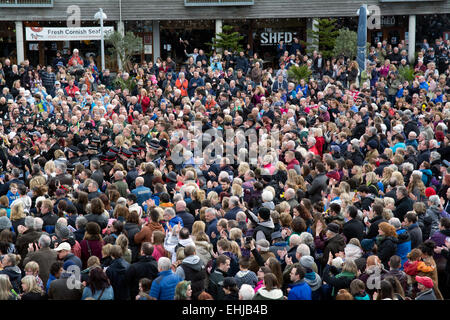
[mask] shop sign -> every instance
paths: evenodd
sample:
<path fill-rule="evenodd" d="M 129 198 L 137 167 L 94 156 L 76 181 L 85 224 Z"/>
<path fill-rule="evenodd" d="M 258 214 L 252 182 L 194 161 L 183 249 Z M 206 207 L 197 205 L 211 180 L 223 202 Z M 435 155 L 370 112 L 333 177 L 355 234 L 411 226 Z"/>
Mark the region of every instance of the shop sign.
<path fill-rule="evenodd" d="M 384 26 L 391 26 L 395 25 L 395 16 L 383 16 L 381 19 L 381 24 Z"/>
<path fill-rule="evenodd" d="M 70 41 L 77 40 L 81 41 L 86 40 L 101 40 L 101 27 L 80 27 L 76 28 L 52 27 L 26 27 L 26 41 Z M 115 31 L 113 26 L 103 27 L 104 31 L 104 38 L 106 38 Z"/>
<path fill-rule="evenodd" d="M 295 34 L 292 32 L 274 32 L 270 29 L 266 29 L 260 34 L 261 42 L 260 40 L 261 45 L 275 45 L 279 43 L 280 41 L 284 41 L 284 44 L 290 44 L 293 40 L 293 38 Z"/>

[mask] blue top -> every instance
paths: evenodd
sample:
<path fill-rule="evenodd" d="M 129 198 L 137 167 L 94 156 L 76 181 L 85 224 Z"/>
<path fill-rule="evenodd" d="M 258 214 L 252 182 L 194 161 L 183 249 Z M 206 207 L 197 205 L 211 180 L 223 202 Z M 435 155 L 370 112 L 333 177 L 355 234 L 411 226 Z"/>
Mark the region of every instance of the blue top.
<path fill-rule="evenodd" d="M 114 292 L 112 286 L 110 285 L 109 287 L 104 290 L 103 294 L 100 299 L 99 298 L 102 291 L 98 289 L 93 295 L 89 286 L 85 287 L 83 291 L 82 298 L 82 300 L 86 300 L 86 298 L 93 298 L 94 300 L 114 300 Z"/>
<path fill-rule="evenodd" d="M 303 280 L 300 281 L 300 282 L 293 284 L 288 285 L 291 289 L 289 292 L 288 296 L 288 300 L 312 300 L 312 291 L 310 286 Z"/>
<path fill-rule="evenodd" d="M 158 300 L 174 300 L 176 286 L 179 282 L 183 280 L 181 277 L 176 274 L 171 270 L 169 270 L 160 272 L 158 276 L 152 283 L 150 292 L 150 296 L 155 298 Z"/>

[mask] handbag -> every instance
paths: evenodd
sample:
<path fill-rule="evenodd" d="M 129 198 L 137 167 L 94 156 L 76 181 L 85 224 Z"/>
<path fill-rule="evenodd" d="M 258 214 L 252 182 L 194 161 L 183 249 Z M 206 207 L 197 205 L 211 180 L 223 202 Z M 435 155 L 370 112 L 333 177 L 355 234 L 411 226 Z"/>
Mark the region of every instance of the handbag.
<path fill-rule="evenodd" d="M 89 244 L 89 240 L 86 240 L 87 245 L 89 254 L 89 257 L 93 256 L 92 255 L 92 251 Z"/>
<path fill-rule="evenodd" d="M 100 300 L 105 290 L 105 288 L 104 288 L 101 293 L 99 297 L 98 296 L 97 300 Z"/>

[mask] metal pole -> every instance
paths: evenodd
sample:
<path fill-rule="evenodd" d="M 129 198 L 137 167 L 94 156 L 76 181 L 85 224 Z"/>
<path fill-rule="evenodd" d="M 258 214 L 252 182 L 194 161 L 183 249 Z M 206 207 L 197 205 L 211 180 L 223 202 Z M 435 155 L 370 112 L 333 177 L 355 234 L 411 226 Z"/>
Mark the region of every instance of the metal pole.
<path fill-rule="evenodd" d="M 105 69 L 105 62 L 104 45 L 104 36 L 103 19 L 103 11 L 101 7 L 100 10 L 100 17 L 101 35 L 101 55 L 102 71 L 106 70 Z"/>

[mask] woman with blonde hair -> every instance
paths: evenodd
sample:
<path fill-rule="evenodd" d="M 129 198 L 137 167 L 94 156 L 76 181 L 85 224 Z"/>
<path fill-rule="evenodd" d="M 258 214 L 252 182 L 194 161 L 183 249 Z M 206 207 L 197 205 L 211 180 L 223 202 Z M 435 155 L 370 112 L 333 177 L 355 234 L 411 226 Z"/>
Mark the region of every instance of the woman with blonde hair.
<path fill-rule="evenodd" d="M 10 281 L 8 275 L 4 274 L 0 274 L 0 300 L 15 300 L 19 299 L 17 293 L 13 293 L 12 289 L 13 289 Z"/>
<path fill-rule="evenodd" d="M 246 162 L 241 162 L 238 167 L 238 177 L 242 177 L 243 178 L 245 174 L 249 169 L 250 171 L 250 167 L 248 163 Z"/>
<path fill-rule="evenodd" d="M 233 183 L 232 187 L 231 188 L 231 192 L 233 196 L 242 197 L 243 195 L 243 190 L 242 186 L 236 183 Z"/>
<path fill-rule="evenodd" d="M 201 232 L 205 232 L 206 228 L 206 225 L 204 221 L 198 220 L 199 221 L 195 221 L 192 226 L 192 230 L 191 234 L 194 240 L 196 238 L 197 234 Z"/>
<path fill-rule="evenodd" d="M 48 160 L 44 166 L 44 173 L 45 171 L 44 177 L 45 177 L 47 181 L 51 178 L 56 176 L 55 169 L 56 171 L 56 167 L 55 164 L 51 159 L 49 162 Z"/>
<path fill-rule="evenodd" d="M 422 172 L 421 172 L 417 170 L 412 172 L 407 188 L 409 193 L 409 197 L 414 201 L 421 201 L 421 202 L 425 200 L 425 190 L 426 188 L 424 182 L 423 184 L 422 176 Z"/>
<path fill-rule="evenodd" d="M 392 174 L 392 178 L 394 178 L 396 180 L 397 186 L 404 186 L 405 184 L 403 174 L 399 171 L 394 171 Z"/>
<path fill-rule="evenodd" d="M 390 180 L 394 171 L 391 167 L 387 166 L 383 168 L 383 170 L 381 182 L 383 183 L 384 189 L 385 190 L 388 188 L 386 187 L 390 185 Z"/>
<path fill-rule="evenodd" d="M 205 265 L 207 265 L 210 260 L 211 260 L 213 256 L 212 255 L 213 246 L 210 242 L 210 240 L 208 236 L 204 231 L 199 231 L 201 232 L 198 232 L 194 240 L 195 245 L 196 249 L 196 253 Z"/>
<path fill-rule="evenodd" d="M 13 227 L 16 234 L 18 234 L 18 229 L 17 229 L 19 225 L 25 225 L 25 219 L 26 215 L 24 211 L 24 207 L 22 202 L 16 202 L 11 208 L 10 219 Z"/>
<path fill-rule="evenodd" d="M 240 247 L 236 241 L 232 241 L 230 242 L 231 250 L 230 250 L 236 257 L 241 258 L 242 256 L 242 255 Z"/>
<path fill-rule="evenodd" d="M 25 273 L 27 276 L 30 275 L 35 277 L 36 279 L 37 285 L 44 291 L 45 289 L 44 284 L 40 277 L 39 276 L 39 272 L 40 268 L 38 263 L 34 261 L 31 261 L 26 264 L 24 269 Z"/>
<path fill-rule="evenodd" d="M 28 275 L 21 279 L 22 289 L 21 300 L 47 300 L 47 296 L 44 292 L 42 288 L 37 284 L 35 276 L 29 275 Z"/>

